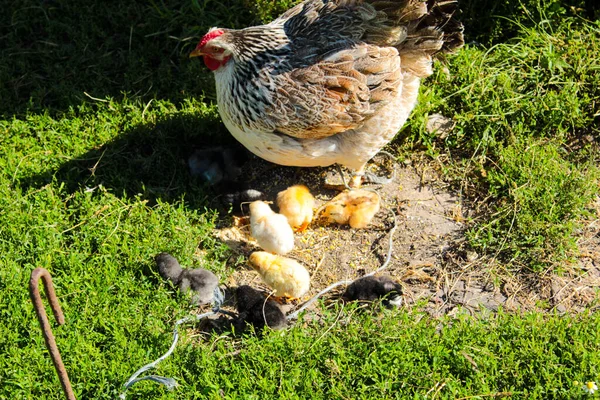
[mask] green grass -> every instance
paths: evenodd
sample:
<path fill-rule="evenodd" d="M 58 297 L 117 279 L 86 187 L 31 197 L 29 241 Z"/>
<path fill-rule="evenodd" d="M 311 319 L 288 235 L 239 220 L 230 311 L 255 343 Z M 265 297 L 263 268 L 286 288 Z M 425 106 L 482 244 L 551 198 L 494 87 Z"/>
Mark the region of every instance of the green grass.
<path fill-rule="evenodd" d="M 597 61 L 600 57 L 600 23 L 579 25 L 567 18 L 559 26 L 541 24 L 533 28 L 521 27 L 521 37 L 486 49 L 469 45 L 450 61 L 450 78 L 439 72 L 423 92 L 422 100 L 403 136 L 427 148 L 432 158 L 444 154 L 447 177 L 455 181 L 467 198 L 488 200 L 483 204 L 477 199 L 478 214 L 469 231 L 470 244 L 480 252 L 497 254 L 505 264 L 520 269 L 546 270 L 576 254 L 574 234 L 588 211 L 588 206 L 600 192 L 598 185 L 600 154 L 600 71 Z M 425 131 L 425 117 L 435 111 L 451 117 L 457 123 L 454 131 L 443 140 Z"/>
<path fill-rule="evenodd" d="M 490 194 L 497 196 L 501 200 L 494 206 L 495 212 L 488 222 L 478 225 L 469 232 L 469 237 L 473 245 L 484 250 L 495 248 L 500 256 L 511 257 L 513 261 L 539 272 L 546 266 L 552 265 L 577 253 L 576 232 L 580 225 L 580 218 L 585 214 L 590 203 L 598 193 L 598 182 L 599 172 L 597 166 L 591 163 L 580 165 L 565 160 L 565 152 L 560 146 L 553 142 L 527 140 L 499 149 L 498 168 L 490 170 L 486 179 L 489 184 Z"/>
<path fill-rule="evenodd" d="M 236 0 L 224 2 L 131 2 L 108 6 L 102 2 L 64 2 L 40 5 L 31 1 L 11 2 L 0 17 L 0 246 L 0 399 L 54 399 L 63 398 L 25 287 L 34 267 L 44 267 L 51 271 L 68 323 L 54 331 L 78 398 L 115 398 L 129 374 L 167 350 L 174 321 L 190 311 L 189 305 L 154 270 L 153 255 L 168 250 L 186 265 L 202 265 L 225 277 L 231 272 L 231 251 L 211 234 L 216 216 L 205 188 L 190 177 L 185 162 L 191 148 L 232 141 L 215 112 L 213 78 L 199 63 L 186 58 L 199 36 L 212 25 L 237 27 L 268 19 L 292 2 Z M 402 151 L 444 160 L 445 177 L 462 189 L 467 199 L 488 198 L 468 231 L 471 245 L 519 268 L 540 270 L 574 253 L 575 232 L 591 198 L 598 194 L 599 24 L 568 17 L 571 3 L 551 3 L 534 15 L 548 15 L 552 25 L 520 16 L 516 2 L 505 1 L 485 10 L 519 21 L 523 26 L 486 14 L 467 27 L 468 38 L 494 47 L 469 46 L 449 60 L 450 79 L 440 72 L 426 82 L 418 109 L 397 142 Z M 188 331 L 173 356 L 160 365 L 158 373 L 178 378 L 181 385 L 173 394 L 146 381 L 132 388 L 131 398 L 456 398 L 505 392 L 516 398 L 583 398 L 583 393 L 572 381 L 600 380 L 599 314 L 587 313 L 576 316 L 499 314 L 486 317 L 432 318 L 421 314 L 418 307 L 374 316 L 349 309 L 328 311 L 322 323 L 303 323 L 289 330 L 257 336 L 198 338 Z M 458 128 L 444 141 L 424 131 L 425 116 L 436 111 L 455 118 Z M 473 19 L 477 2 L 465 2 L 466 23 Z M 593 139 L 575 147 L 568 145 L 588 135 Z"/>

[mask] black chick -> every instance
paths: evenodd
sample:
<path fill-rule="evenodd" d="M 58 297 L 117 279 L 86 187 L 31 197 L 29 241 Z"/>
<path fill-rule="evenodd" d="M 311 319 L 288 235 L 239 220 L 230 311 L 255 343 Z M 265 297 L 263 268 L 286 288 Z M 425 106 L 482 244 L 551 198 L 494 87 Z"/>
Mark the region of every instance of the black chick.
<path fill-rule="evenodd" d="M 214 148 L 200 149 L 195 151 L 188 159 L 188 164 L 191 175 L 200 177 L 204 181 L 211 185 L 215 185 L 224 180 L 234 180 L 242 173 L 242 165 L 247 159 L 247 154 L 245 150 L 241 148 L 236 148 L 212 147 Z"/>
<path fill-rule="evenodd" d="M 242 203 L 249 203 L 258 200 L 266 200 L 266 195 L 262 192 L 251 188 L 247 183 L 243 182 L 228 180 L 223 180 L 216 186 L 216 190 L 222 195 L 221 200 L 224 206 L 232 208 L 233 212 L 237 214 L 242 212 L 241 207 Z"/>
<path fill-rule="evenodd" d="M 191 175 L 196 176 L 213 187 L 219 198 L 223 206 L 227 208 L 231 207 L 234 213 L 241 213 L 240 207 L 242 203 L 265 199 L 266 197 L 263 192 L 253 189 L 246 183 L 238 179 L 242 172 L 242 165 L 246 162 L 248 157 L 245 149 L 237 147 L 214 147 L 210 148 L 197 150 L 188 158 L 188 164 Z"/>
<path fill-rule="evenodd" d="M 237 309 L 242 319 L 251 324 L 258 330 L 261 330 L 265 325 L 272 329 L 279 329 L 284 328 L 287 324 L 285 316 L 278 304 L 274 301 L 270 300 L 261 292 L 247 285 L 242 285 L 236 289 L 236 297 Z"/>
<path fill-rule="evenodd" d="M 353 301 L 357 300 L 366 301 L 374 301 L 383 298 L 383 303 L 386 307 L 395 306 L 400 306 L 402 302 L 402 286 L 388 276 L 369 276 L 363 278 L 357 279 L 348 286 L 343 296 L 346 300 Z"/>
<path fill-rule="evenodd" d="M 193 292 L 191 299 L 193 305 L 198 305 L 207 304 L 212 302 L 214 297 L 214 291 L 219 283 L 218 277 L 213 273 L 202 268 L 188 269 L 183 269 L 175 258 L 167 253 L 160 253 L 155 258 L 156 263 L 161 276 L 172 281 L 174 285 L 178 286 L 183 295 L 189 291 Z"/>

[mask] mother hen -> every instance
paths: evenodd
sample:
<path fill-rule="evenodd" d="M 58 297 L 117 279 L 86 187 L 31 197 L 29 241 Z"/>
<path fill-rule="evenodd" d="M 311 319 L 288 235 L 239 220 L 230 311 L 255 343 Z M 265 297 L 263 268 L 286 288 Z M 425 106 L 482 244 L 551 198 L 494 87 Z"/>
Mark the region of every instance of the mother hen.
<path fill-rule="evenodd" d="M 432 75 L 432 59 L 435 55 L 454 51 L 464 45 L 462 24 L 453 18 L 457 5 L 455 0 L 306 0 L 289 10 L 269 24 L 237 30 L 213 28 L 204 36 L 190 56 L 202 56 L 206 65 L 215 75 L 219 112 L 226 127 L 239 142 L 256 155 L 276 164 L 307 167 L 340 164 L 355 170 L 351 185 L 360 186 L 366 163 L 397 134 L 416 104 L 420 79 Z"/>

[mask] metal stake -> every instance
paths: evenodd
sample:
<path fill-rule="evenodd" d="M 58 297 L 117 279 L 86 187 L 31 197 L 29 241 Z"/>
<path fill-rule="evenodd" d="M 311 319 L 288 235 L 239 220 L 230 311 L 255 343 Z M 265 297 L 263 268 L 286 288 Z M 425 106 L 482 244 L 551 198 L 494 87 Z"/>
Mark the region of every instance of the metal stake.
<path fill-rule="evenodd" d="M 40 324 L 47 348 L 49 352 L 56 370 L 67 400 L 76 400 L 65 368 L 49 323 L 48 319 L 41 297 L 39 289 L 39 280 L 42 279 L 45 289 L 46 295 L 53 313 L 59 325 L 63 325 L 65 322 L 64 316 L 54 290 L 50 274 L 45 268 L 37 268 L 32 272 L 29 284 L 30 295 Z"/>

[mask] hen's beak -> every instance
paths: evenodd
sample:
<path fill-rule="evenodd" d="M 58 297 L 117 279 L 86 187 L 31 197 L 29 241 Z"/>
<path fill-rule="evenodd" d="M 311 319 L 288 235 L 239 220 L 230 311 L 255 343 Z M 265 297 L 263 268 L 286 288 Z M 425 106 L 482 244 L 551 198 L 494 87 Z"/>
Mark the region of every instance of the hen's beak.
<path fill-rule="evenodd" d="M 200 49 L 196 49 L 190 53 L 189 58 L 197 57 L 205 55 L 204 54 Z"/>

